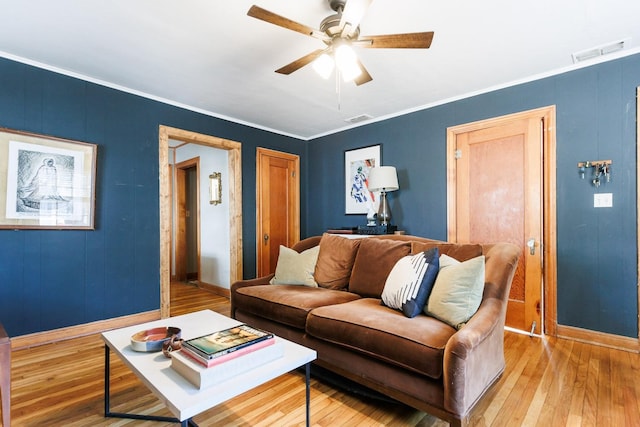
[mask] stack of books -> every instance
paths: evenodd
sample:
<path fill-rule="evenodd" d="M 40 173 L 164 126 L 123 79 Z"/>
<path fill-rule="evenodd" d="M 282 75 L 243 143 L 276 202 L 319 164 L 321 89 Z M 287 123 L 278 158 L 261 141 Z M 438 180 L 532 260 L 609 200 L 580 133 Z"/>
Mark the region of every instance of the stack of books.
<path fill-rule="evenodd" d="M 197 387 L 204 388 L 230 379 L 237 375 L 281 357 L 283 353 L 282 344 L 277 341 L 273 334 L 247 325 L 242 324 L 237 326 L 200 337 L 184 341 L 180 351 L 171 353 L 172 358 L 171 367 Z"/>

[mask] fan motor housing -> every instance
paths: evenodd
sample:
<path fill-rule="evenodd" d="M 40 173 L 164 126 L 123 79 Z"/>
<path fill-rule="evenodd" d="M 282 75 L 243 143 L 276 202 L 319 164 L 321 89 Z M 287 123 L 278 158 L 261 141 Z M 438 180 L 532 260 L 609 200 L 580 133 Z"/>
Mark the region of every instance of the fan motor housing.
<path fill-rule="evenodd" d="M 332 38 L 340 34 L 340 29 L 341 13 L 337 13 L 329 16 L 322 20 L 320 24 L 320 30 Z"/>
<path fill-rule="evenodd" d="M 327 17 L 321 21 L 320 26 L 320 30 L 332 38 L 336 37 L 341 35 L 341 31 L 340 24 L 342 16 L 342 12 L 346 3 L 346 0 L 328 0 L 330 6 L 336 13 Z M 352 36 L 348 38 L 354 40 L 358 38 L 359 34 L 359 27 L 350 35 Z"/>

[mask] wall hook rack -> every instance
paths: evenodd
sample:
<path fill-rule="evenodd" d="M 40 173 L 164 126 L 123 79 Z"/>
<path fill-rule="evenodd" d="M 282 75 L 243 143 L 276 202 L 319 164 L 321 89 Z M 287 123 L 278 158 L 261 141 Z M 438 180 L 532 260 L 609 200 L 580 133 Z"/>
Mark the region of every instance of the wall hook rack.
<path fill-rule="evenodd" d="M 579 162 L 577 166 L 582 179 L 586 178 L 585 177 L 585 173 L 587 168 L 592 168 L 593 172 L 593 178 L 591 182 L 597 189 L 603 181 L 604 178 L 605 182 L 610 182 L 611 172 L 611 168 L 612 160 L 597 160 L 595 161 L 589 161 Z"/>

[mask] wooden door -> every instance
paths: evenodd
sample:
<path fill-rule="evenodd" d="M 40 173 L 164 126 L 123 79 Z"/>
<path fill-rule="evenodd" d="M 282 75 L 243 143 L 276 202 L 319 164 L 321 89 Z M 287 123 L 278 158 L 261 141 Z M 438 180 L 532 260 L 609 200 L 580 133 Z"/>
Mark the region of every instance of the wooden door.
<path fill-rule="evenodd" d="M 175 228 L 175 273 L 174 271 L 175 280 L 183 282 L 187 281 L 186 245 L 186 193 L 184 190 L 186 179 L 186 173 L 184 169 L 180 168 L 175 168 L 176 177 L 175 182 L 176 205 Z"/>
<path fill-rule="evenodd" d="M 522 255 L 512 284 L 507 312 L 507 326 L 533 333 L 542 333 L 542 281 L 544 205 L 543 155 L 546 135 L 545 114 L 538 110 L 461 126 L 448 129 L 448 173 L 449 177 L 448 194 L 448 237 L 450 241 L 484 243 L 503 241 L 514 243 L 522 248 Z"/>
<path fill-rule="evenodd" d="M 200 280 L 200 259 L 199 190 L 199 158 L 194 158 L 181 162 L 175 166 L 175 183 L 176 205 L 175 230 L 175 281 Z M 193 179 L 187 179 L 190 172 Z"/>
<path fill-rule="evenodd" d="M 291 154 L 258 148 L 257 153 L 257 185 L 257 233 L 256 237 L 257 249 L 257 270 L 258 277 L 275 272 L 280 245 L 290 247 L 300 239 L 299 221 L 299 157 Z"/>

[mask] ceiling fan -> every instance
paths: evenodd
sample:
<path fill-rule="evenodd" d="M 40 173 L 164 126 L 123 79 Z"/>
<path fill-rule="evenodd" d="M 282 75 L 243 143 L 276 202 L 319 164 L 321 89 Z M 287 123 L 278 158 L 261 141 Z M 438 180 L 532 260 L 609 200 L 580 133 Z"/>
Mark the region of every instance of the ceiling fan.
<path fill-rule="evenodd" d="M 330 6 L 336 13 L 329 16 L 321 21 L 319 30 L 304 25 L 254 5 L 249 10 L 247 15 L 260 20 L 322 40 L 328 46 L 323 49 L 318 49 L 276 70 L 277 73 L 288 75 L 311 63 L 319 74 L 328 77 L 333 70 L 334 66 L 346 81 L 352 80 L 359 86 L 372 80 L 371 76 L 353 51 L 351 47 L 378 48 L 418 48 L 425 49 L 430 47 L 434 33 L 427 32 L 366 36 L 361 36 L 359 24 L 373 0 L 328 0 Z"/>

